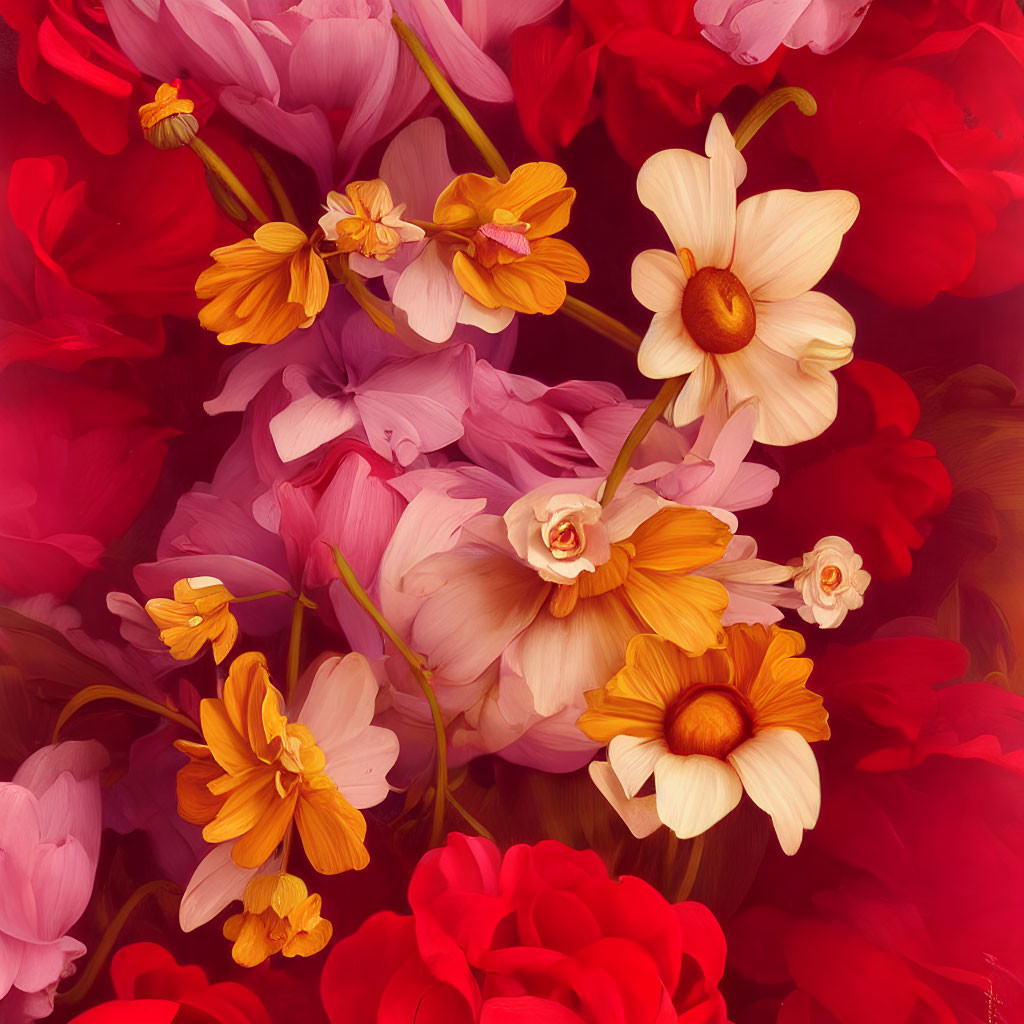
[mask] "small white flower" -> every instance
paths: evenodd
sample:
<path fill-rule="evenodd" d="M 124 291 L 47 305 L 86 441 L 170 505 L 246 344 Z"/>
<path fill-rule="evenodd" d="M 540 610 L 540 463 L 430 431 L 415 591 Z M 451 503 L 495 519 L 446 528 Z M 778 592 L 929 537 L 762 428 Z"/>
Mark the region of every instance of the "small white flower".
<path fill-rule="evenodd" d="M 834 628 L 841 624 L 848 612 L 863 605 L 863 595 L 871 580 L 870 574 L 862 568 L 863 561 L 846 539 L 830 535 L 818 541 L 813 550 L 804 554 L 802 563 L 794 578 L 794 586 L 804 602 L 797 610 L 804 622 L 817 623 L 821 628 Z"/>

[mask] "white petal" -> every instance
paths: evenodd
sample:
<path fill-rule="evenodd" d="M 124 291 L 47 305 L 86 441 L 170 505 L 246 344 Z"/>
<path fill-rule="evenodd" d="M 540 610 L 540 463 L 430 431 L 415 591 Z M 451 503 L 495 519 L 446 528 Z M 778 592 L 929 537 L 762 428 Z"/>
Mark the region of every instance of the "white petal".
<path fill-rule="evenodd" d="M 756 336 L 771 349 L 796 359 L 802 359 L 813 341 L 822 343 L 814 347 L 813 353 L 833 351 L 837 366 L 847 363 L 855 338 L 855 326 L 853 318 L 844 307 L 830 297 L 820 292 L 810 291 L 792 299 L 774 302 L 756 302 Z"/>
<path fill-rule="evenodd" d="M 670 755 L 661 758 L 655 768 L 655 780 L 658 815 L 662 821 L 682 839 L 692 838 L 705 832 L 734 809 L 741 799 L 743 787 L 735 771 L 726 763 L 716 758 L 703 755 Z"/>
<path fill-rule="evenodd" d="M 706 410 L 712 406 L 722 385 L 721 377 L 716 366 L 715 358 L 702 354 L 702 360 L 694 369 L 675 402 L 672 415 L 672 421 L 676 427 L 686 426 L 702 416 Z"/>
<path fill-rule="evenodd" d="M 641 202 L 655 213 L 665 228 L 675 251 L 686 248 L 692 252 L 698 268 L 708 266 L 728 268 L 732 259 L 736 222 L 736 173 L 735 148 L 730 136 L 728 143 L 713 121 L 708 137 L 709 159 L 682 149 L 661 151 L 649 158 L 642 167 L 637 177 L 637 192 Z"/>
<path fill-rule="evenodd" d="M 643 375 L 652 379 L 665 379 L 693 371 L 704 357 L 704 353 L 691 338 L 683 323 L 680 310 L 678 306 L 668 311 L 655 313 L 638 352 L 638 368 Z"/>
<path fill-rule="evenodd" d="M 613 738 L 608 746 L 609 761 L 627 796 L 633 799 L 652 774 L 659 758 L 669 750 L 662 739 L 642 739 L 630 736 L 621 735 Z"/>
<path fill-rule="evenodd" d="M 515 315 L 515 311 L 507 307 L 492 309 L 484 306 L 468 295 L 464 295 L 458 314 L 458 323 L 477 327 L 491 334 L 499 333 L 508 327 Z"/>
<path fill-rule="evenodd" d="M 821 365 L 813 358 L 798 361 L 773 351 L 756 338 L 740 352 L 718 357 L 718 366 L 725 380 L 731 405 L 753 397 L 758 399 L 758 421 L 754 434 L 755 440 L 771 445 L 790 445 L 818 436 L 833 422 L 837 413 L 837 386 L 827 364 Z"/>
<path fill-rule="evenodd" d="M 792 190 L 776 190 L 752 196 L 739 205 L 736 217 L 736 246 L 732 269 L 754 299 L 779 300 L 794 298 L 814 287 L 835 260 L 843 235 L 852 225 L 859 211 L 859 200 L 852 193 L 840 190 L 805 193 Z"/>
<path fill-rule="evenodd" d="M 685 273 L 678 257 L 663 250 L 646 250 L 638 255 L 633 262 L 631 272 L 631 284 L 634 295 L 641 304 L 653 312 L 665 312 L 680 309 L 683 291 L 686 280 Z"/>
<path fill-rule="evenodd" d="M 820 808 L 820 779 L 816 760 L 808 742 L 792 729 L 769 729 L 747 740 L 729 755 L 729 759 L 742 781 L 744 788 L 755 804 L 771 816 L 782 850 L 789 855 L 796 853 L 801 843 L 804 829 L 810 829 L 816 824 Z"/>
<path fill-rule="evenodd" d="M 188 932 L 208 922 L 233 901 L 241 900 L 246 886 L 251 879 L 258 875 L 278 870 L 281 858 L 278 854 L 260 867 L 247 869 L 236 864 L 231 856 L 234 842 L 218 844 L 198 865 L 189 882 L 179 907 L 179 923 L 183 931 Z"/>
<path fill-rule="evenodd" d="M 595 761 L 589 765 L 590 776 L 597 787 L 636 838 L 644 839 L 662 826 L 656 807 L 656 797 L 627 798 L 613 771 L 608 763 Z"/>

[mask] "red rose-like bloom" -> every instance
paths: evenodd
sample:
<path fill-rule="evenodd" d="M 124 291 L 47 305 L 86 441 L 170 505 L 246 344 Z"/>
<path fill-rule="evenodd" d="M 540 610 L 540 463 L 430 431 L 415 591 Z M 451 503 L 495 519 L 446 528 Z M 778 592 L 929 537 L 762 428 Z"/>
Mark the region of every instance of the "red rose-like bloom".
<path fill-rule="evenodd" d="M 1024 229 L 1024 15 L 1013 0 L 937 0 L 929 6 L 892 1 L 874 3 L 859 34 L 839 52 L 823 57 L 804 51 L 787 53 L 782 71 L 789 82 L 808 88 L 818 101 L 818 114 L 811 119 L 788 113 L 783 118 L 791 147 L 810 162 L 822 187 L 849 189 L 861 199 L 861 214 L 844 241 L 837 265 L 892 304 L 910 306 L 928 303 L 942 290 L 964 295 L 992 295 L 1024 282 L 1024 252 L 1018 242 Z"/>
<path fill-rule="evenodd" d="M 912 437 L 921 410 L 910 388 L 897 374 L 881 365 L 857 359 L 838 372 L 840 407 L 836 422 L 817 439 L 785 449 L 777 455 L 783 463 L 782 480 L 769 504 L 745 514 L 744 525 L 756 537 L 765 556 L 784 561 L 810 550 L 821 537 L 837 535 L 847 539 L 864 559 L 865 568 L 880 579 L 908 576 L 912 563 L 911 552 L 923 546 L 932 520 L 949 502 L 953 485 L 932 444 Z"/>
<path fill-rule="evenodd" d="M 337 943 L 325 964 L 320 989 L 331 1024 L 506 1024 L 527 1020 L 555 1024 L 713 1024 L 726 1021 L 725 1003 L 718 991 L 726 949 L 720 928 L 708 908 L 693 902 L 671 905 L 647 883 L 631 876 L 612 881 L 596 852 L 573 850 L 556 841 L 512 847 L 503 857 L 490 841 L 451 833 L 445 848 L 427 852 L 414 872 L 408 893 L 413 916 L 380 913 L 367 920 L 355 934 Z"/>
<path fill-rule="evenodd" d="M 780 59 L 776 56 L 757 66 L 743 66 L 702 37 L 690 3 L 667 0 L 572 0 L 573 24 L 567 31 L 549 26 L 519 30 L 512 39 L 511 78 L 526 136 L 543 153 L 550 154 L 555 145 L 566 145 L 584 123 L 594 86 L 595 62 L 606 130 L 622 156 L 637 167 L 655 151 L 680 146 L 679 127 L 704 123 L 734 87 L 745 84 L 763 92 L 774 77 Z"/>
<path fill-rule="evenodd" d="M 179 966 L 172 954 L 159 945 L 144 942 L 125 946 L 116 953 L 111 962 L 111 977 L 117 999 L 97 1006 L 73 1018 L 72 1024 L 169 1024 L 173 1021 L 200 1024 L 271 1024 L 271 1018 L 260 999 L 243 985 L 231 981 L 210 985 L 201 966 Z"/>
<path fill-rule="evenodd" d="M 120 535 L 131 525 L 156 485 L 170 432 L 146 424 L 146 406 L 123 393 L 85 384 L 71 377 L 31 367 L 10 367 L 0 377 L 0 591 L 23 596 L 49 593 L 65 598 L 97 562 L 109 542 Z"/>
<path fill-rule="evenodd" d="M 1019 798 L 1024 767 L 1024 698 L 987 683 L 956 681 L 967 660 L 958 644 L 929 638 L 902 636 L 875 640 L 852 648 L 835 648 L 816 665 L 815 678 L 829 708 L 833 734 L 822 763 L 823 814 L 798 857 L 786 862 L 774 857 L 759 873 L 756 890 L 730 929 L 730 964 L 749 979 L 778 993 L 736 1013 L 736 1021 L 799 1024 L 984 1024 L 1024 1020 L 1024 935 L 1019 926 L 1024 907 L 1024 807 Z"/>
<path fill-rule="evenodd" d="M 140 79 L 139 72 L 114 42 L 102 4 L 97 0 L 0 0 L 0 16 L 20 34 L 18 68 L 21 85 L 30 96 L 42 103 L 54 102 L 69 113 L 89 144 L 101 152 L 111 154 L 120 151 L 129 141 L 128 127 L 132 122 L 138 102 L 132 95 Z"/>

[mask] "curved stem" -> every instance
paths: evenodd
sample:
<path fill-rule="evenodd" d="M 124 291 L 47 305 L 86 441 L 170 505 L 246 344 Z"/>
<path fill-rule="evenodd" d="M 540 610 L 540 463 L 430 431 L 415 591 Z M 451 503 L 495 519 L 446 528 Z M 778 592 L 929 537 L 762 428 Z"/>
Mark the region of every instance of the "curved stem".
<path fill-rule="evenodd" d="M 705 847 L 706 833 L 702 833 L 693 839 L 685 872 L 676 898 L 681 901 L 688 899 L 695 883 Z"/>
<path fill-rule="evenodd" d="M 249 151 L 258 165 L 264 180 L 274 199 L 283 218 L 290 224 L 302 228 L 293 205 L 277 174 L 267 159 L 254 147 L 249 147 Z"/>
<path fill-rule="evenodd" d="M 200 158 L 208 169 L 234 194 L 253 218 L 261 224 L 267 223 L 269 218 L 259 205 L 245 186 L 221 157 L 204 142 L 196 136 L 189 145 Z"/>
<path fill-rule="evenodd" d="M 808 91 L 798 87 L 788 86 L 772 91 L 759 99 L 740 123 L 733 134 L 737 150 L 742 151 L 764 124 L 777 112 L 790 102 L 794 103 L 798 110 L 806 116 L 813 116 L 818 109 L 814 98 Z"/>
<path fill-rule="evenodd" d="M 231 603 L 244 603 L 275 596 L 289 596 L 286 591 L 275 590 L 272 590 L 239 597 L 232 597 Z"/>
<path fill-rule="evenodd" d="M 559 311 L 607 338 L 626 350 L 635 353 L 639 348 L 643 337 L 616 319 L 602 312 L 595 307 L 568 294 Z"/>
<path fill-rule="evenodd" d="M 290 699 L 295 689 L 299 677 L 303 618 L 305 607 L 302 601 L 296 600 L 294 604 L 292 618 L 286 666 L 286 698 Z"/>
<path fill-rule="evenodd" d="M 201 736 L 201 731 L 194 721 L 185 715 L 140 694 L 107 684 L 97 684 L 85 688 L 69 700 L 60 713 L 53 734 L 53 742 L 56 743 L 61 730 L 68 720 L 81 708 L 95 701 L 110 699 L 119 700 L 138 708 L 158 715 L 190 729 Z"/>
<path fill-rule="evenodd" d="M 345 254 L 333 254 L 325 260 L 327 266 L 336 279 L 342 282 L 348 292 L 369 317 L 376 327 L 391 335 L 396 334 L 396 326 L 394 320 L 385 310 L 385 303 L 374 295 L 367 287 L 362 277 L 350 270 Z"/>
<path fill-rule="evenodd" d="M 666 380 L 656 396 L 642 414 L 627 437 L 609 473 L 600 497 L 601 504 L 606 507 L 614 496 L 628 469 L 632 456 L 653 425 L 658 420 L 678 394 L 686 378 L 685 375 Z"/>
<path fill-rule="evenodd" d="M 134 891 L 118 912 L 105 931 L 90 960 L 73 987 L 69 991 L 56 995 L 56 1000 L 68 1005 L 73 1005 L 81 1001 L 88 993 L 116 943 L 123 928 L 131 914 L 146 899 L 162 890 L 172 893 L 180 892 L 180 888 L 172 883 L 161 880 L 147 883 Z"/>
<path fill-rule="evenodd" d="M 449 790 L 447 797 L 448 802 L 465 821 L 482 837 L 494 842 L 494 836 L 465 808 L 455 798 Z"/>
<path fill-rule="evenodd" d="M 348 591 L 405 659 L 425 696 L 429 706 L 434 726 L 436 750 L 436 782 L 434 800 L 431 846 L 439 846 L 443 838 L 445 806 L 448 801 L 446 737 L 442 715 L 430 682 L 430 674 L 421 657 L 413 652 L 385 618 L 359 583 L 353 571 L 338 548 L 330 547 L 341 577 Z"/>
<path fill-rule="evenodd" d="M 391 20 L 393 28 L 419 65 L 436 93 L 479 151 L 499 181 L 507 182 L 511 175 L 508 167 L 501 155 L 455 92 L 414 31 L 395 14 Z"/>

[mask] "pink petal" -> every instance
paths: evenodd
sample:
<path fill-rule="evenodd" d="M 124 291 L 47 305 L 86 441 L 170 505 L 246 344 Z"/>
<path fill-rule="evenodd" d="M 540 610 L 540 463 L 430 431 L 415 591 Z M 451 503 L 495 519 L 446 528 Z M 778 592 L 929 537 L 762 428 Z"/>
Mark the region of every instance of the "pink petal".
<path fill-rule="evenodd" d="M 388 185 L 396 202 L 407 203 L 406 216 L 417 220 L 432 220 L 437 198 L 456 176 L 448 158 L 443 123 L 435 118 L 424 118 L 409 125 L 396 135 L 385 152 L 380 165 L 380 176 Z"/>
<path fill-rule="evenodd" d="M 189 882 L 179 908 L 179 922 L 183 931 L 189 932 L 209 921 L 232 902 L 241 899 L 248 882 L 257 875 L 279 870 L 280 856 L 276 855 L 260 868 L 246 869 L 239 867 L 230 856 L 234 843 L 223 843 L 214 847 L 198 865 Z"/>
<path fill-rule="evenodd" d="M 270 420 L 269 429 L 278 454 L 283 462 L 291 462 L 314 451 L 322 445 L 346 434 L 359 423 L 359 416 L 351 398 L 338 399 L 310 393 L 292 401 L 288 406 Z"/>
<path fill-rule="evenodd" d="M 440 343 L 449 340 L 455 328 L 464 293 L 451 268 L 442 258 L 438 242 L 428 242 L 421 253 L 401 274 L 392 295 L 394 305 L 406 313 L 410 328 L 429 342 Z"/>
<path fill-rule="evenodd" d="M 470 39 L 483 50 L 504 48 L 508 43 L 514 30 L 520 26 L 529 25 L 542 21 L 561 6 L 563 0 L 519 0 L 515 3 L 502 4 L 487 0 L 463 0 L 461 19 L 462 25 Z"/>

